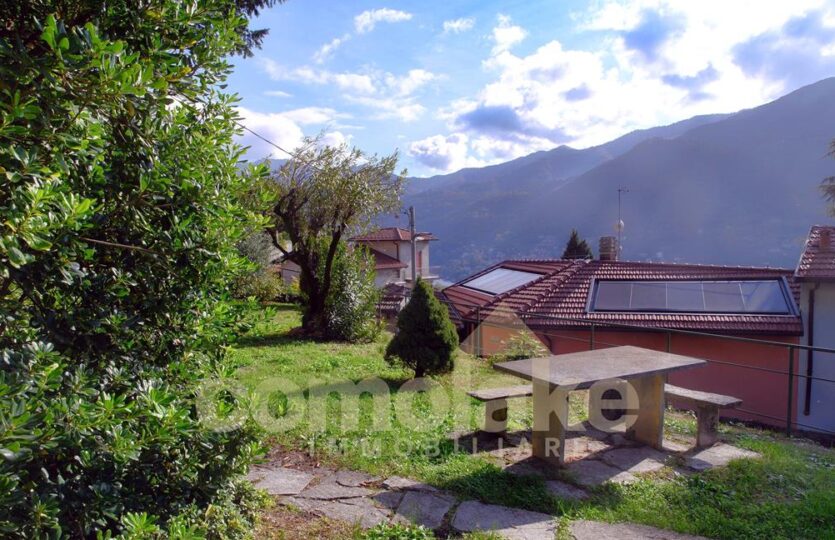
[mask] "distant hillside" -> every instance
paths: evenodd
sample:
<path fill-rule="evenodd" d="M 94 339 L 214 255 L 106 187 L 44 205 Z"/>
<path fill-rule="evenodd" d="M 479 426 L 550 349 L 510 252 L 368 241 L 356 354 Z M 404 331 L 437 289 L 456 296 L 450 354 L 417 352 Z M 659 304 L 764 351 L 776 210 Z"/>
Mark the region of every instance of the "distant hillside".
<path fill-rule="evenodd" d="M 563 146 L 498 165 L 424 179 L 412 179 L 405 203 L 416 205 L 420 229 L 434 232 L 441 240 L 433 244 L 431 265 L 439 265 L 445 278 L 459 278 L 488 264 L 509 257 L 558 257 L 573 226 L 595 246 L 600 235 L 612 234 L 617 214 L 617 186 L 625 186 L 631 191 L 624 195 L 623 215 L 626 224 L 623 258 L 793 267 L 810 224 L 829 221 L 818 187 L 821 179 L 835 173 L 835 161 L 827 156 L 828 144 L 835 136 L 835 77 L 804 87 L 771 103 L 735 114 L 697 117 L 669 126 L 637 131 L 598 147 L 578 150 Z"/>

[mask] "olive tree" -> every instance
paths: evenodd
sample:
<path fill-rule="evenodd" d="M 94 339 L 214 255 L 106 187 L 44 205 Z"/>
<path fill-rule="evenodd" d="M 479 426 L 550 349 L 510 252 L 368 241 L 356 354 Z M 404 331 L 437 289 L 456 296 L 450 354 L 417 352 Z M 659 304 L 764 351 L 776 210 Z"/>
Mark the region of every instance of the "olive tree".
<path fill-rule="evenodd" d="M 399 212 L 405 170 L 395 175 L 398 157 L 397 153 L 381 157 L 365 154 L 361 150 L 343 145 L 334 147 L 322 145 L 321 137 L 307 140 L 281 168 L 270 179 L 259 186 L 260 196 L 266 193 L 271 203 L 266 213 L 271 222 L 267 231 L 284 258 L 297 264 L 300 268 L 299 287 L 305 300 L 302 327 L 311 334 L 326 335 L 329 317 L 328 301 L 334 279 L 334 264 L 340 245 L 352 235 L 368 228 L 374 218 L 382 214 Z"/>

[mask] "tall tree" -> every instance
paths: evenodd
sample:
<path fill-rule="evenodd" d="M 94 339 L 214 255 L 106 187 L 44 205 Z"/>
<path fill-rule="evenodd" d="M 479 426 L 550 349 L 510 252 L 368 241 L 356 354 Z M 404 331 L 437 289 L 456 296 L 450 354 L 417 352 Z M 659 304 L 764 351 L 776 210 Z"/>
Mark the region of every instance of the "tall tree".
<path fill-rule="evenodd" d="M 188 530 L 210 516 L 215 534 L 228 538 L 247 526 L 247 518 L 234 507 L 246 492 L 234 479 L 246 470 L 257 447 L 253 429 L 247 425 L 221 431 L 209 429 L 197 415 L 197 396 L 202 379 L 229 370 L 223 354 L 236 326 L 226 289 L 242 263 L 234 247 L 248 225 L 263 227 L 237 200 L 257 171 L 240 169 L 234 98 L 219 91 L 231 68 L 227 57 L 257 42 L 258 35 L 250 36 L 243 12 L 271 2 L 254 0 L 243 7 L 233 0 L 52 0 L 5 3 L 0 21 L 0 425 L 0 536 L 7 538 L 93 538 L 128 532 L 130 537 L 156 537 L 178 529 L 178 537 L 195 536 Z"/>
<path fill-rule="evenodd" d="M 562 256 L 563 259 L 593 259 L 593 252 L 585 240 L 580 238 L 576 229 L 572 229 L 570 236 Z"/>
<path fill-rule="evenodd" d="M 267 181 L 261 182 L 257 190 L 257 199 L 263 200 L 264 195 L 271 202 L 267 215 L 271 221 L 267 230 L 275 246 L 287 260 L 294 262 L 300 267 L 299 287 L 305 299 L 303 327 L 310 334 L 325 335 L 328 323 L 328 299 L 333 281 L 334 261 L 341 243 L 354 233 L 367 229 L 379 214 L 399 212 L 405 170 L 395 175 L 398 153 L 382 157 L 368 155 L 357 149 L 344 145 L 333 147 L 321 145 L 321 139 L 307 139 L 302 147 Z"/>

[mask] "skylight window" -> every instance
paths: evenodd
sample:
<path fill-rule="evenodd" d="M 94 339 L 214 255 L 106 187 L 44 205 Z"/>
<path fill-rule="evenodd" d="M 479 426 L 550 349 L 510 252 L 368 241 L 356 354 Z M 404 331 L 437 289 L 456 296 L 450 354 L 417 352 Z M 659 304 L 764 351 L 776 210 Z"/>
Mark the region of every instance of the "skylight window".
<path fill-rule="evenodd" d="M 588 311 L 650 312 L 770 314 L 777 315 L 790 315 L 795 313 L 794 303 L 783 279 L 766 280 L 698 281 L 614 281 L 600 280 L 595 282 Z"/>
<path fill-rule="evenodd" d="M 514 270 L 505 268 L 497 268 L 487 273 L 465 282 L 461 284 L 466 287 L 488 293 L 492 295 L 497 295 L 503 293 L 540 278 L 542 274 Z"/>

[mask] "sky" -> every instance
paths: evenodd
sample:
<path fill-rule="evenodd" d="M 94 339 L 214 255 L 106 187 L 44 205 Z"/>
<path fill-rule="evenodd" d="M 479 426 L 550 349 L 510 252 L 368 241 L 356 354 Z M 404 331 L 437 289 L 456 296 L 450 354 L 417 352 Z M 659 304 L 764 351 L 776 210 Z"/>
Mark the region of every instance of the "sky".
<path fill-rule="evenodd" d="M 668 124 L 700 114 L 731 112 L 763 104 L 807 84 L 835 75 L 835 0 L 679 0 L 423 1 L 419 2 L 291 0 L 265 11 L 252 24 L 252 28 L 269 28 L 269 35 L 253 58 L 237 58 L 228 88 L 240 96 L 239 109 L 243 124 L 290 152 L 307 136 L 322 134 L 324 144 L 349 144 L 371 154 L 385 155 L 397 151 L 410 176 L 429 176 L 498 163 L 561 145 L 583 148 L 601 144 L 633 130 Z M 246 132 L 240 141 L 249 147 L 247 159 L 286 158 L 286 154 Z"/>

